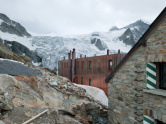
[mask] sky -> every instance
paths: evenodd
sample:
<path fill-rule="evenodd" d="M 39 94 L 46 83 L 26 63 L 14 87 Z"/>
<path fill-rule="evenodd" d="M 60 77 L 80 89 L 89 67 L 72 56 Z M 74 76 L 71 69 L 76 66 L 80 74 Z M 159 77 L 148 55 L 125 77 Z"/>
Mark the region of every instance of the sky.
<path fill-rule="evenodd" d="M 108 31 L 112 26 L 116 26 L 120 28 L 141 19 L 145 20 L 149 22 L 153 22 L 154 20 L 166 6 L 166 0 L 0 0 L 0 13 L 6 14 L 9 18 L 17 22 L 18 22 L 26 28 L 28 32 L 39 34 L 48 34 L 53 33 L 57 35 L 83 34 L 91 33 L 93 32 Z"/>

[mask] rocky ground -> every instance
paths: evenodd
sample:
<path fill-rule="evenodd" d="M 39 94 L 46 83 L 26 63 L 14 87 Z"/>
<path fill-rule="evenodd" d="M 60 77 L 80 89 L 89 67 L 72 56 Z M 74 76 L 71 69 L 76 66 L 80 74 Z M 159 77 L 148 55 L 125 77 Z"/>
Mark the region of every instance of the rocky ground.
<path fill-rule="evenodd" d="M 92 124 L 90 123 L 99 124 L 107 124 L 107 106 L 103 105 L 100 101 L 95 100 L 93 97 L 87 94 L 85 89 L 78 87 L 72 83 L 66 78 L 57 75 L 48 69 L 43 68 L 39 67 L 35 67 L 37 75 L 17 76 L 11 76 L 7 74 L 1 74 L 0 77 L 0 123 L 13 124 L 21 124 L 26 121 L 46 110 L 46 112 L 37 118 L 28 123 L 33 124 L 67 124 L 71 123 L 76 124 Z"/>

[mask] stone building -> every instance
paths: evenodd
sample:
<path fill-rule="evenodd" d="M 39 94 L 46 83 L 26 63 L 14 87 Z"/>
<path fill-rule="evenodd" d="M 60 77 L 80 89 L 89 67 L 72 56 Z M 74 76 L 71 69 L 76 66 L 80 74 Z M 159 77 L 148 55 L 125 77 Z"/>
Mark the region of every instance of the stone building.
<path fill-rule="evenodd" d="M 166 124 L 166 7 L 150 26 L 147 30 L 129 52 L 122 60 L 106 79 L 109 89 L 108 93 L 109 99 L 109 111 L 108 109 L 109 123 L 112 124 L 155 124 L 153 123 L 162 124 Z"/>
<path fill-rule="evenodd" d="M 76 53 L 74 48 L 73 51 L 68 54 L 68 60 L 62 60 L 58 62 L 58 74 L 61 76 L 67 77 L 69 79 L 73 82 L 79 84 L 92 86 L 97 87 L 101 89 L 108 95 L 108 84 L 105 83 L 105 78 L 109 75 L 110 71 L 112 71 L 122 59 L 126 54 L 121 54 L 119 49 L 118 54 L 115 54 L 109 55 L 109 50 L 107 50 L 107 55 L 90 57 L 82 57 L 82 55 L 80 55 L 80 58 L 76 58 Z"/>

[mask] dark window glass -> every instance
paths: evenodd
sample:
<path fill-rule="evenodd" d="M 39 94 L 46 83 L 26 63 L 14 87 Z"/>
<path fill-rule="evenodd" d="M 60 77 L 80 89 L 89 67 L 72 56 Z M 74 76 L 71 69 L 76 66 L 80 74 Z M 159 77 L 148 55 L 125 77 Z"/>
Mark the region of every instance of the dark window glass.
<path fill-rule="evenodd" d="M 89 86 L 91 86 L 91 79 L 89 79 Z"/>
<path fill-rule="evenodd" d="M 165 64 L 161 64 L 160 69 L 160 88 L 162 89 L 166 89 L 166 64 L 164 63 Z"/>
<path fill-rule="evenodd" d="M 160 122 L 162 121 L 157 120 L 157 123 L 155 124 L 166 124 L 166 123 Z"/>
<path fill-rule="evenodd" d="M 89 61 L 89 69 L 91 69 L 91 61 Z"/>

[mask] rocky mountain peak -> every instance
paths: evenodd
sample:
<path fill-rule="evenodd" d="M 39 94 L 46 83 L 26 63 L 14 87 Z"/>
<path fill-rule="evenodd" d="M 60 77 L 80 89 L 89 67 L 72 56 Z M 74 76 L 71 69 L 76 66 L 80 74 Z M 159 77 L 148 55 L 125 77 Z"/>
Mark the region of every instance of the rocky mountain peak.
<path fill-rule="evenodd" d="M 31 36 L 22 25 L 12 20 L 9 20 L 11 19 L 4 14 L 0 13 L 0 20 L 2 20 L 0 24 L 0 31 L 4 32 L 5 33 L 15 34 L 16 35 L 21 37 L 26 36 L 27 37 L 31 37 Z"/>
<path fill-rule="evenodd" d="M 11 23 L 11 20 L 4 14 L 0 13 L 0 19 L 7 23 Z"/>
<path fill-rule="evenodd" d="M 137 20 L 137 21 L 126 26 L 123 28 L 130 28 L 135 27 L 138 26 L 136 27 L 141 26 L 148 26 L 150 25 L 144 22 L 144 21 L 140 19 L 141 20 Z"/>
<path fill-rule="evenodd" d="M 127 44 L 125 45 L 129 45 L 133 46 L 139 39 L 144 33 L 148 28 L 149 26 L 149 24 L 140 19 L 141 20 L 137 20 L 137 21 L 122 28 L 120 29 L 126 29 L 126 30 L 119 38 L 120 41 L 123 41 L 123 43 Z"/>

